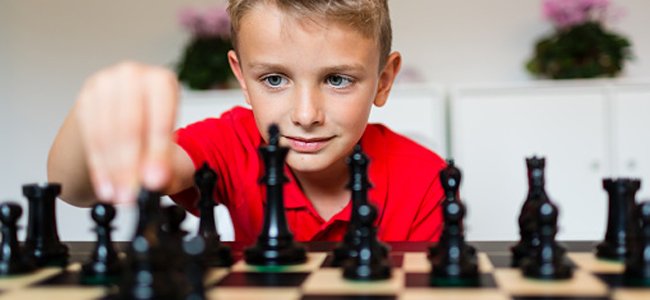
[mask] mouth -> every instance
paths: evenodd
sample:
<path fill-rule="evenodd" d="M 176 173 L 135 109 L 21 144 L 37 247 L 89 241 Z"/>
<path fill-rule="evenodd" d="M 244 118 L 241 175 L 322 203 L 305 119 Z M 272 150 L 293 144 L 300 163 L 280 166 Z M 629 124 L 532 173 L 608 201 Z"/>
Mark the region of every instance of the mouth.
<path fill-rule="evenodd" d="M 292 150 L 299 153 L 315 153 L 319 151 L 325 147 L 334 137 L 333 136 L 327 137 L 320 137 L 308 138 L 302 137 L 284 136 L 287 140 L 291 149 Z"/>

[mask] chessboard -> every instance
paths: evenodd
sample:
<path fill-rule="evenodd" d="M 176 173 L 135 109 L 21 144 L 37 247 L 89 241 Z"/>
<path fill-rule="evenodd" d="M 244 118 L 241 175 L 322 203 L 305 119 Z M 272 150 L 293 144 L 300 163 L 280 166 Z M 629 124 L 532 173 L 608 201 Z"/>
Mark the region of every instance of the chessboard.
<path fill-rule="evenodd" d="M 510 248 L 515 242 L 483 242 L 471 243 L 477 248 L 480 274 L 479 284 L 475 286 L 455 287 L 431 286 L 430 275 L 430 264 L 427 258 L 427 250 L 431 243 L 406 242 L 390 243 L 390 260 L 392 267 L 392 275 L 389 279 L 373 281 L 357 281 L 343 279 L 341 267 L 333 267 L 331 251 L 336 243 L 320 243 L 306 244 L 308 250 L 306 263 L 291 266 L 271 267 L 262 267 L 247 265 L 242 258 L 241 251 L 234 251 L 235 263 L 229 268 L 212 268 L 205 274 L 206 299 L 251 299 L 255 300 L 274 299 L 330 300 L 345 299 L 469 299 L 473 300 L 494 299 L 602 299 L 635 300 L 650 299 L 650 287 L 626 286 L 622 274 L 624 267 L 623 263 L 597 259 L 590 247 L 591 243 L 581 242 L 567 242 L 568 257 L 574 267 L 574 276 L 567 280 L 542 280 L 528 279 L 522 276 L 520 269 L 510 267 Z M 79 280 L 80 263 L 74 262 L 63 268 L 44 268 L 32 274 L 0 279 L 0 299 L 70 299 L 110 299 L 110 288 L 81 286 Z M 71 261 L 83 261 L 91 250 L 91 243 L 67 243 L 71 250 Z"/>

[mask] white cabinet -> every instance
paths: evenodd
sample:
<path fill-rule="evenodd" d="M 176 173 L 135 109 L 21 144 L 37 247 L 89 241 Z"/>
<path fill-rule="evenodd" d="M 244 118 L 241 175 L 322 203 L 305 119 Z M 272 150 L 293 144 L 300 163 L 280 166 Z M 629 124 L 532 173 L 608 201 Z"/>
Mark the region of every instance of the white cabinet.
<path fill-rule="evenodd" d="M 614 174 L 619 176 L 638 177 L 643 179 L 641 189 L 638 194 L 640 200 L 646 200 L 650 198 L 650 85 L 644 84 L 621 84 L 610 88 L 612 103 L 613 142 L 612 147 L 614 159 Z"/>
<path fill-rule="evenodd" d="M 504 87 L 461 87 L 454 90 L 451 106 L 451 143 L 453 156 L 464 173 L 461 194 L 468 206 L 467 228 L 469 240 L 513 240 L 518 238 L 517 219 L 528 189 L 527 183 L 525 158 L 533 155 L 546 156 L 546 186 L 548 194 L 560 208 L 559 239 L 595 240 L 603 238 L 606 224 L 607 195 L 602 187 L 602 178 L 613 174 L 611 97 L 605 84 L 599 82 L 577 82 L 538 84 Z M 621 99 L 620 118 L 628 120 L 626 109 L 635 110 Z M 643 151 L 639 145 L 628 145 L 626 150 Z"/>

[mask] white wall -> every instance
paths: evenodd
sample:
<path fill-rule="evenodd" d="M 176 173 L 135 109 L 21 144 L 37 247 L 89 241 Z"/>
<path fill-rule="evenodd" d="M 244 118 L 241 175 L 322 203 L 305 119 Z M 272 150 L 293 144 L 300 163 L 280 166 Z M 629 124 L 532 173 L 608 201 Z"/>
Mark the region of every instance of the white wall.
<path fill-rule="evenodd" d="M 176 12 L 182 6 L 220 2 L 204 0 L 179 1 L 141 0 L 86 1 L 76 0 L 1 0 L 0 5 L 0 142 L 0 200 L 12 199 L 24 202 L 20 192 L 20 184 L 46 180 L 45 171 L 47 152 L 58 127 L 72 104 L 84 78 L 95 70 L 123 59 L 132 59 L 150 63 L 168 65 L 177 59 L 187 37 L 176 23 Z M 391 0 L 391 6 L 395 39 L 394 48 L 404 53 L 406 67 L 419 71 L 427 81 L 448 84 L 489 81 L 494 82 L 524 81 L 530 80 L 523 69 L 523 61 L 529 56 L 534 40 L 551 28 L 540 18 L 540 1 L 503 0 L 469 1 Z M 650 2 L 642 0 L 620 0 L 615 2 L 626 8 L 628 14 L 616 27 L 631 37 L 638 59 L 629 65 L 626 73 L 626 77 L 650 77 L 650 63 L 647 56 L 650 51 L 650 36 L 643 31 L 650 26 Z M 87 226 L 90 230 L 90 221 L 76 218 L 60 218 L 60 226 L 80 227 Z M 60 204 L 60 215 L 78 215 L 77 209 Z M 62 229 L 60 233 L 63 239 L 77 239 Z M 125 237 L 131 233 L 122 232 Z"/>

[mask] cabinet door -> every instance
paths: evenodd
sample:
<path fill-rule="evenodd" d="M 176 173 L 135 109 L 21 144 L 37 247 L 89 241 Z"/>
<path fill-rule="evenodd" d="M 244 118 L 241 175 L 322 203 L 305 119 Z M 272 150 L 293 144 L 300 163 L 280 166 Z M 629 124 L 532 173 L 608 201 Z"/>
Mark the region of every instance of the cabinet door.
<path fill-rule="evenodd" d="M 650 199 L 650 85 L 640 86 L 628 85 L 630 86 L 619 86 L 612 89 L 612 95 L 613 103 L 612 107 L 613 135 L 613 146 L 615 161 L 614 167 L 616 176 L 631 177 L 637 177 L 642 179 L 642 186 L 638 196 L 639 199 Z"/>
<path fill-rule="evenodd" d="M 558 239 L 601 239 L 604 233 L 606 221 L 606 194 L 602 191 L 601 182 L 603 175 L 608 173 L 607 122 L 607 101 L 600 87 L 586 88 L 559 85 L 551 87 L 484 88 L 458 89 L 452 99 L 451 129 L 452 153 L 464 175 L 461 185 L 461 195 L 468 207 L 467 226 L 468 238 L 474 240 L 518 240 L 518 218 L 522 204 L 528 191 L 525 158 L 534 155 L 546 157 L 546 189 L 549 196 L 560 208 Z"/>
<path fill-rule="evenodd" d="M 375 123 L 383 123 L 393 130 L 406 136 L 437 153 L 442 156 L 447 155 L 446 130 L 446 106 L 444 94 L 442 89 L 434 86 L 424 85 L 413 85 L 401 86 L 397 85 L 392 89 L 389 99 L 384 107 L 373 107 L 369 121 Z"/>

